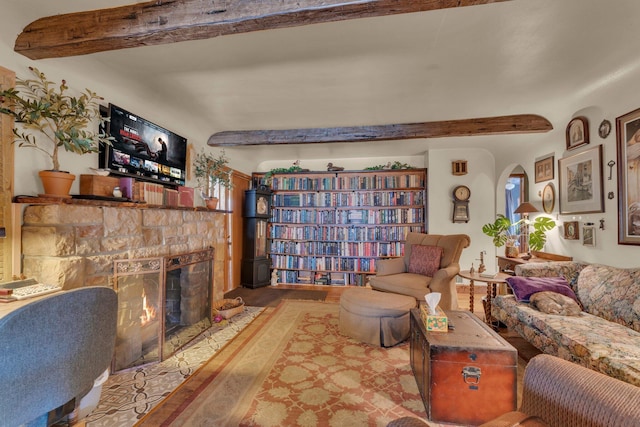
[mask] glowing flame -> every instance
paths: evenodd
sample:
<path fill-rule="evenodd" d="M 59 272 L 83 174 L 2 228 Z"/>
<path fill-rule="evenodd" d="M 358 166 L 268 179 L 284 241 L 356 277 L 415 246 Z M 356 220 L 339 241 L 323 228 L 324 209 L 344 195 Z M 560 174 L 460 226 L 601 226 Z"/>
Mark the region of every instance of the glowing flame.
<path fill-rule="evenodd" d="M 141 324 L 144 325 L 151 321 L 155 319 L 156 315 L 156 310 L 154 307 L 147 304 L 147 299 L 146 294 L 143 289 L 142 299 L 143 297 L 143 314 L 140 316 Z"/>

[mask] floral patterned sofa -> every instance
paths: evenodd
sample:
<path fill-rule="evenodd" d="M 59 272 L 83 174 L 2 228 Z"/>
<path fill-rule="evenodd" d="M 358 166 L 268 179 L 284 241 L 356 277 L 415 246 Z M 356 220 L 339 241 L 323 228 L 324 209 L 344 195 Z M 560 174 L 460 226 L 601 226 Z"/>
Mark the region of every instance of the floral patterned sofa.
<path fill-rule="evenodd" d="M 579 364 L 640 387 L 640 268 L 625 269 L 596 264 L 590 264 L 572 261 L 559 261 L 544 263 L 533 263 L 516 266 L 516 276 L 564 277 L 575 293 L 583 310 L 578 317 L 544 313 L 525 303 L 517 302 L 514 295 L 501 295 L 492 300 L 492 316 L 504 323 L 542 351 Z"/>

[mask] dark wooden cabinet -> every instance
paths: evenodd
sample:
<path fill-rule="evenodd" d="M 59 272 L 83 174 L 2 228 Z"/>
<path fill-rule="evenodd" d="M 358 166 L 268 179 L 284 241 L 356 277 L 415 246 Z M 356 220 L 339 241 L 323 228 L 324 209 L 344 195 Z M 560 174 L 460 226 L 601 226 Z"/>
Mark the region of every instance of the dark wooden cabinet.
<path fill-rule="evenodd" d="M 243 257 L 241 265 L 241 285 L 245 287 L 254 288 L 266 286 L 270 284 L 270 269 L 271 261 L 267 250 L 268 246 L 267 231 L 271 207 L 271 192 L 265 188 L 245 190 L 245 199 L 243 215 L 244 216 Z"/>
<path fill-rule="evenodd" d="M 421 319 L 418 308 L 411 310 L 410 363 L 429 419 L 438 422 L 445 422 L 468 425 L 478 425 L 491 420 L 504 413 L 515 410 L 517 405 L 517 350 L 470 312 L 464 311 L 448 311 L 447 315 L 454 328 L 448 332 L 427 332 Z"/>

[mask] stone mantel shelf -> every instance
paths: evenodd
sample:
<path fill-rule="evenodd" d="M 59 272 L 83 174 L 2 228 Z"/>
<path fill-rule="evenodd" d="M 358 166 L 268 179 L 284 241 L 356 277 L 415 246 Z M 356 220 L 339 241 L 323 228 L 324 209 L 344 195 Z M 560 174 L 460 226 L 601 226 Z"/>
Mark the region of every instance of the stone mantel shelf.
<path fill-rule="evenodd" d="M 212 209 L 203 206 L 193 207 L 182 207 L 159 205 L 152 205 L 142 202 L 119 201 L 113 200 L 100 200 L 92 199 L 70 198 L 47 197 L 29 196 L 15 196 L 12 203 L 25 204 L 65 204 L 83 206 L 125 207 L 128 208 L 151 209 L 165 209 L 224 213 L 232 213 L 232 211 Z"/>

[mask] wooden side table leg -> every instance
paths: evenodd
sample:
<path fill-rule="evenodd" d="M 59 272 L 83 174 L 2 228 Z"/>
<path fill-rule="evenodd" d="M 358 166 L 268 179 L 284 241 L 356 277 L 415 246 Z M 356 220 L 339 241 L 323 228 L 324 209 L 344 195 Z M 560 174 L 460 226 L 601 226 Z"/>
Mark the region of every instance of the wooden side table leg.
<path fill-rule="evenodd" d="M 469 290 L 470 295 L 469 298 L 469 303 L 470 307 L 469 309 L 472 314 L 474 311 L 474 280 L 470 279 Z"/>
<path fill-rule="evenodd" d="M 492 309 L 491 304 L 493 296 L 495 296 L 495 288 L 496 284 L 488 281 L 487 286 L 486 308 L 485 311 L 486 318 L 485 320 L 488 325 L 492 326 Z"/>

